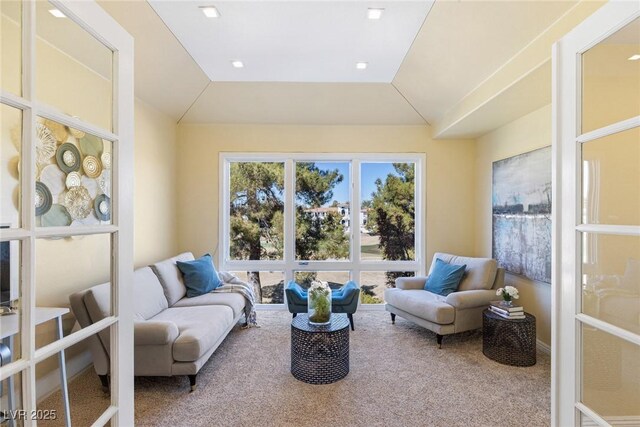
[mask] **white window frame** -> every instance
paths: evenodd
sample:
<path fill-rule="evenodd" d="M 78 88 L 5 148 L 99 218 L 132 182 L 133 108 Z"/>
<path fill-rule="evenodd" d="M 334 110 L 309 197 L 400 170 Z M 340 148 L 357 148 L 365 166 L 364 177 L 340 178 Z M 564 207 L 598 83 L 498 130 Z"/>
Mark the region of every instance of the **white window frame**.
<path fill-rule="evenodd" d="M 640 335 L 631 332 L 581 312 L 582 293 L 581 289 L 582 233 L 640 236 L 640 226 L 583 224 L 582 187 L 582 170 L 581 145 L 600 138 L 640 126 L 640 115 L 582 134 L 581 129 L 581 61 L 583 53 L 640 16 L 640 2 L 612 1 L 602 7 L 570 32 L 553 46 L 552 104 L 553 108 L 553 207 L 552 322 L 552 392 L 551 425 L 556 426 L 580 426 L 581 413 L 602 427 L 611 426 L 601 415 L 581 402 L 582 341 L 581 332 L 583 326 L 591 327 L 640 346 Z"/>
<path fill-rule="evenodd" d="M 293 279 L 293 271 L 350 271 L 350 279 L 359 282 L 360 273 L 368 271 L 415 271 L 415 275 L 424 275 L 426 266 L 426 155 L 422 153 L 260 153 L 252 152 L 232 153 L 224 153 L 219 154 L 220 187 L 219 192 L 220 207 L 219 215 L 219 234 L 218 257 L 220 269 L 224 271 L 266 271 L 283 272 L 285 284 Z M 301 261 L 295 259 L 295 215 L 290 214 L 295 211 L 295 162 L 350 162 L 350 206 L 360 207 L 360 167 L 362 163 L 399 163 L 406 162 L 415 164 L 415 204 L 416 208 L 415 229 L 415 261 L 388 261 L 360 260 L 358 256 L 360 249 L 360 209 L 350 209 L 350 259 L 342 261 Z M 285 174 L 284 178 L 285 214 L 284 230 L 285 242 L 283 260 L 250 261 L 246 260 L 231 260 L 229 253 L 230 241 L 229 206 L 230 164 L 234 162 L 279 162 L 284 163 Z M 261 309 L 283 309 L 286 305 L 286 299 L 284 304 L 258 304 Z M 383 304 L 364 304 L 363 307 L 380 309 Z"/>
<path fill-rule="evenodd" d="M 20 159 L 21 227 L 14 229 L 0 229 L 0 241 L 21 241 L 21 358 L 0 368 L 0 382 L 16 374 L 22 374 L 22 408 L 26 415 L 24 426 L 35 426 L 38 420 L 30 418 L 36 411 L 36 364 L 103 330 L 110 328 L 111 405 L 101 414 L 96 414 L 95 426 L 107 425 L 110 421 L 115 425 L 134 425 L 133 388 L 133 321 L 132 290 L 129 285 L 133 279 L 133 188 L 130 184 L 133 180 L 133 137 L 134 133 L 133 112 L 133 38 L 94 1 L 50 0 L 51 4 L 106 46 L 113 51 L 112 128 L 107 130 L 66 114 L 55 108 L 37 100 L 35 48 L 36 34 L 36 1 L 22 0 L 22 96 L 0 90 L 0 102 L 21 110 L 23 134 Z M 49 119 L 113 142 L 112 193 L 112 224 L 81 227 L 37 227 L 34 208 L 35 186 L 35 153 L 36 125 L 38 117 Z M 108 233 L 111 237 L 111 298 L 114 313 L 101 321 L 41 348 L 36 348 L 35 339 L 36 261 L 36 239 Z"/>

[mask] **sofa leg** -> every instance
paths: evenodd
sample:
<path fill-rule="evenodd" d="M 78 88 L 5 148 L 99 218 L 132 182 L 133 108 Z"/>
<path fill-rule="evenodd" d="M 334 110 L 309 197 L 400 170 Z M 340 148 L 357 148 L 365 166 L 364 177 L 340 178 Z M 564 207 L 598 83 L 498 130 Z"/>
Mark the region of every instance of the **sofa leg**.
<path fill-rule="evenodd" d="M 349 313 L 347 314 L 350 322 L 351 330 L 354 331 L 354 323 L 353 314 Z"/>
<path fill-rule="evenodd" d="M 297 313 L 292 313 L 292 318 L 295 318 L 297 315 Z"/>
<path fill-rule="evenodd" d="M 396 316 L 394 313 L 390 313 L 392 324 L 395 324 L 395 320 Z"/>
<path fill-rule="evenodd" d="M 439 348 L 442 348 L 442 344 L 443 336 L 444 335 L 436 334 L 437 343 Z"/>
<path fill-rule="evenodd" d="M 98 375 L 102 385 L 102 389 L 105 393 L 109 393 L 109 380 L 108 375 Z"/>
<path fill-rule="evenodd" d="M 196 387 L 196 379 L 197 375 L 188 375 L 190 383 L 190 390 L 191 392 L 195 391 Z"/>

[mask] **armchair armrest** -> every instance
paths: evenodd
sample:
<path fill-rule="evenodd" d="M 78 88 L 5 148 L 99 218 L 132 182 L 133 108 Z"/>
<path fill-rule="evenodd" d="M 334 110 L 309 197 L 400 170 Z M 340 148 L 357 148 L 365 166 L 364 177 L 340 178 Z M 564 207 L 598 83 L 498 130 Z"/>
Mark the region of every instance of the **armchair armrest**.
<path fill-rule="evenodd" d="M 178 337 L 179 333 L 177 326 L 173 322 L 167 321 L 144 321 L 134 323 L 134 343 L 136 346 L 155 345 L 163 345 L 171 343 Z"/>
<path fill-rule="evenodd" d="M 395 287 L 399 289 L 405 290 L 416 289 L 423 289 L 426 283 L 427 277 L 421 276 L 416 277 L 400 277 L 396 279 L 395 283 Z"/>
<path fill-rule="evenodd" d="M 446 298 L 446 302 L 457 309 L 463 309 L 480 307 L 485 306 L 489 306 L 491 301 L 496 299 L 496 290 L 468 290 L 466 291 L 460 291 L 449 294 Z"/>

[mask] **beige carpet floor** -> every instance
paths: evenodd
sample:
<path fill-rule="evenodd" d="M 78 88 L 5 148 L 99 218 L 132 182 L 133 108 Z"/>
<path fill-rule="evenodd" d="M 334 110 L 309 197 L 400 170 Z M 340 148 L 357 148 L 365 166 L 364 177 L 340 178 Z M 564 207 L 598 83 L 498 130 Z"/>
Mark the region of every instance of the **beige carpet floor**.
<path fill-rule="evenodd" d="M 163 378 L 136 378 L 135 388 L 136 425 L 141 426 L 485 426 L 545 426 L 550 424 L 550 361 L 547 355 L 538 353 L 538 364 L 528 368 L 508 367 L 490 360 L 482 354 L 481 331 L 468 332 L 444 338 L 443 349 L 436 348 L 435 334 L 399 318 L 393 326 L 387 313 L 368 311 L 355 314 L 356 331 L 351 334 L 350 373 L 345 379 L 330 385 L 309 385 L 298 381 L 289 373 L 290 353 L 290 315 L 285 312 L 257 312 L 261 328 L 248 330 L 234 329 L 200 372 L 197 391 L 190 393 L 187 377 Z M 92 369 L 75 378 L 70 385 L 73 426 L 89 426 L 108 405 L 108 399 L 100 388 L 99 382 Z M 60 408 L 60 394 L 56 393 L 40 404 L 39 408 Z"/>

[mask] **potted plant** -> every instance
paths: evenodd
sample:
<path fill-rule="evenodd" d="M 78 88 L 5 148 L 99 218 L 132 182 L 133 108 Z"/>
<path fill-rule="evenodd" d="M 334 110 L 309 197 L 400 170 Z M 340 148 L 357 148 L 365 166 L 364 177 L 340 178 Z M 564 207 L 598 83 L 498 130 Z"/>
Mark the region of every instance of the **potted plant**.
<path fill-rule="evenodd" d="M 496 290 L 496 295 L 501 296 L 503 300 L 502 303 L 505 306 L 512 306 L 513 300 L 519 298 L 519 294 L 517 288 L 510 286 L 505 286 L 504 288 L 500 288 Z"/>
<path fill-rule="evenodd" d="M 327 282 L 313 281 L 308 291 L 308 316 L 310 324 L 319 325 L 325 325 L 330 323 L 331 309 L 331 290 Z"/>

